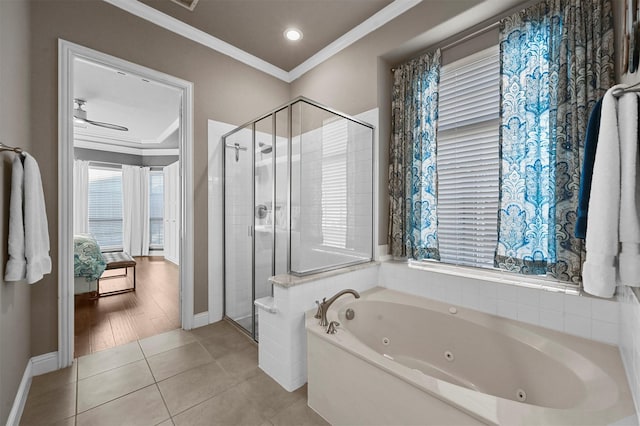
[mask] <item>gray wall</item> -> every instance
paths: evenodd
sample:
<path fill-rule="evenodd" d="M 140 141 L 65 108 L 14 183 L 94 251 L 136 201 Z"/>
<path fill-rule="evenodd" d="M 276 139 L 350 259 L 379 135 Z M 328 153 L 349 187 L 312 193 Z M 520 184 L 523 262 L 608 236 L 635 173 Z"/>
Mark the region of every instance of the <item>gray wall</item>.
<path fill-rule="evenodd" d="M 194 190 L 194 226 L 195 230 L 194 253 L 194 314 L 207 310 L 208 255 L 207 250 L 207 120 L 211 119 L 239 125 L 289 100 L 289 85 L 274 78 L 121 10 L 102 1 L 68 1 L 32 0 L 29 26 L 31 61 L 32 65 L 31 84 L 32 109 L 27 116 L 38 117 L 38 124 L 32 128 L 33 140 L 37 141 L 33 149 L 36 159 L 49 159 L 41 163 L 50 229 L 53 273 L 32 291 L 32 330 L 31 336 L 32 354 L 36 355 L 57 350 L 57 302 L 58 244 L 57 225 L 58 219 L 57 160 L 58 154 L 57 127 L 57 89 L 58 37 L 189 81 L 194 82 L 194 163 L 193 168 Z"/>
<path fill-rule="evenodd" d="M 74 158 L 80 160 L 112 163 L 119 164 L 145 166 L 166 166 L 179 160 L 179 156 L 175 155 L 163 156 L 140 156 L 136 155 L 80 148 L 74 148 Z"/>
<path fill-rule="evenodd" d="M 29 53 L 29 4 L 25 1 L 0 1 L 0 141 L 11 146 L 19 146 L 29 150 L 31 146 L 30 127 L 29 78 L 30 72 Z M 8 283 L 3 280 L 0 284 L 0 424 L 5 424 L 10 411 L 25 368 L 31 355 L 30 344 L 30 286 L 25 283 Z M 8 209 L 10 193 L 11 163 L 15 153 L 0 153 L 0 277 L 4 277 L 4 270 L 7 258 L 8 220 Z"/>

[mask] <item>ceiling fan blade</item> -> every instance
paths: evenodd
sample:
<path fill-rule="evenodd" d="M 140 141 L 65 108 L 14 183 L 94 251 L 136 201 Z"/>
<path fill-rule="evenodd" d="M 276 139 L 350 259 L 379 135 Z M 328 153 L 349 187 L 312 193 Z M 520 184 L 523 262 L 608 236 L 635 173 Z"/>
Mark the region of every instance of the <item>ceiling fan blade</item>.
<path fill-rule="evenodd" d="M 96 121 L 86 119 L 86 122 L 93 125 L 110 129 L 115 130 L 123 131 L 127 131 L 130 130 L 126 127 L 110 123 L 108 123 Z"/>
<path fill-rule="evenodd" d="M 74 115 L 74 118 L 92 125 L 109 129 L 121 131 L 127 131 L 130 130 L 126 127 L 110 123 L 95 121 L 80 117 Z"/>

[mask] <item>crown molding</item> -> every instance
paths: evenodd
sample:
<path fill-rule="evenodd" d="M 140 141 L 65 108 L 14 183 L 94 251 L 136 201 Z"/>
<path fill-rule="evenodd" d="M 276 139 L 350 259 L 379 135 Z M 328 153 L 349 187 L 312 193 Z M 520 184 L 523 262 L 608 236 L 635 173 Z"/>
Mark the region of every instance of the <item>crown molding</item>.
<path fill-rule="evenodd" d="M 136 0 L 102 0 L 110 4 L 157 25 L 241 62 L 267 74 L 271 75 L 285 82 L 290 83 L 349 46 L 423 1 L 421 0 L 396 0 L 322 49 L 289 72 L 282 69 L 226 42 Z"/>
<path fill-rule="evenodd" d="M 289 73 L 265 61 L 211 35 L 157 10 L 145 4 L 135 0 L 103 0 L 106 2 L 139 17 L 216 51 L 284 81 L 289 82 Z"/>
<path fill-rule="evenodd" d="M 354 43 L 387 23 L 422 2 L 422 0 L 395 0 L 384 8 L 325 47 L 288 73 L 291 82 L 297 79 L 320 64 Z"/>
<path fill-rule="evenodd" d="M 146 140 L 146 139 L 142 141 L 143 144 L 148 143 L 154 143 L 158 144 L 162 143 L 174 132 L 179 129 L 180 118 L 178 117 L 175 121 L 168 126 L 156 139 L 150 139 Z"/>
<path fill-rule="evenodd" d="M 152 148 L 142 149 L 128 146 L 116 145 L 112 143 L 86 139 L 82 137 L 76 137 L 74 140 L 74 148 L 81 148 L 102 151 L 140 156 L 179 156 L 179 148 Z"/>

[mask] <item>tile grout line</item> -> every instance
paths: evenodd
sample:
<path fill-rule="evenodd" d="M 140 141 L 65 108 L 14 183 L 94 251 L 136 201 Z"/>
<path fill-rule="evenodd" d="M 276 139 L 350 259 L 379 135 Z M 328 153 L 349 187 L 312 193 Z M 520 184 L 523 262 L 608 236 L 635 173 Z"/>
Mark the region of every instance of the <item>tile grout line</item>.
<path fill-rule="evenodd" d="M 169 419 L 171 423 L 175 425 L 172 414 L 168 406 L 164 396 L 161 391 L 159 387 L 158 381 L 156 378 L 150 365 L 146 355 L 142 349 L 141 344 L 140 346 L 140 342 L 138 339 L 138 344 L 143 354 L 144 359 L 148 367 L 154 381 L 154 384 L 162 400 L 168 415 L 169 415 Z"/>
<path fill-rule="evenodd" d="M 270 421 L 275 418 L 280 414 L 294 405 L 300 402 L 303 399 L 299 399 L 292 402 L 284 407 L 272 416 L 267 418 L 267 420 L 273 424 L 274 423 Z"/>
<path fill-rule="evenodd" d="M 102 406 L 127 396 L 139 391 L 145 389 L 154 385 L 156 383 L 152 383 L 138 389 L 128 392 L 108 401 L 106 401 L 77 414 L 83 414 Z"/>
<path fill-rule="evenodd" d="M 88 409 L 83 411 L 82 413 L 78 413 L 79 384 L 79 380 L 77 380 L 76 385 L 76 425 L 77 423 L 77 415 L 87 412 L 104 405 L 112 402 L 136 392 L 154 385 L 157 384 L 155 377 L 143 353 L 143 359 L 141 359 L 126 363 L 120 366 L 112 368 L 103 372 L 89 376 L 81 380 L 84 380 L 95 376 L 101 374 L 120 368 L 124 367 L 137 362 L 144 360 L 148 367 L 152 377 L 153 383 L 144 386 L 121 395 L 108 401 L 106 401 Z M 142 353 L 142 351 L 139 342 L 138 345 Z"/>
<path fill-rule="evenodd" d="M 141 345 L 140 344 L 140 340 L 137 340 L 138 345 L 143 355 L 143 358 L 149 369 L 149 371 L 150 371 L 155 384 L 157 385 L 158 382 L 154 373 L 151 367 L 148 359 L 146 354 L 144 352 Z"/>
<path fill-rule="evenodd" d="M 175 422 L 173 422 L 173 418 L 202 404 L 238 386 L 248 380 L 248 377 L 243 379 L 225 389 L 196 404 L 189 407 L 175 414 L 175 416 L 170 413 L 171 419 L 175 426 Z M 196 335 L 192 335 L 196 338 L 196 342 L 212 357 L 212 361 L 226 374 L 233 377 L 233 374 L 228 371 L 219 363 L 217 358 L 210 354 L 208 350 L 202 345 L 201 340 Z M 201 367 L 197 366 L 187 370 L 185 372 L 199 367 Z M 164 402 L 164 396 L 163 399 Z"/>
<path fill-rule="evenodd" d="M 152 375 L 154 382 L 154 383 L 159 394 L 160 395 L 166 410 L 169 416 L 169 421 L 170 419 L 173 424 L 173 419 L 172 414 L 168 406 L 164 396 L 161 391 L 158 384 L 158 380 L 156 378 L 150 365 L 146 355 L 143 350 L 143 355 L 146 363 Z M 140 346 L 142 351 L 142 348 L 138 339 L 138 343 Z"/>
<path fill-rule="evenodd" d="M 201 401 L 194 405 L 184 409 L 181 411 L 175 414 L 172 418 L 180 415 L 215 398 L 228 391 L 234 388 L 235 388 L 248 379 L 246 379 L 236 383 L 221 391 L 216 394 L 209 397 Z"/>
<path fill-rule="evenodd" d="M 172 424 L 173 423 L 172 416 L 168 406 L 164 397 L 164 396 L 160 390 L 157 380 L 154 384 L 162 400 L 169 418 L 164 420 L 158 424 L 165 422 L 167 420 L 171 420 Z"/>

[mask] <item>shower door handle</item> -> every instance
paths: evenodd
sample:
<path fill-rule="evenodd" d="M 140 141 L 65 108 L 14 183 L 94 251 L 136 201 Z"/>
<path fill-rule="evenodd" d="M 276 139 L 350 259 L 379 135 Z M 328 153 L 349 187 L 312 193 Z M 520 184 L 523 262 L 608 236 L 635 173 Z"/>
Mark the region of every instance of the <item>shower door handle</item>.
<path fill-rule="evenodd" d="M 249 237 L 253 237 L 253 227 L 254 226 L 250 225 L 248 227 L 248 235 Z"/>

